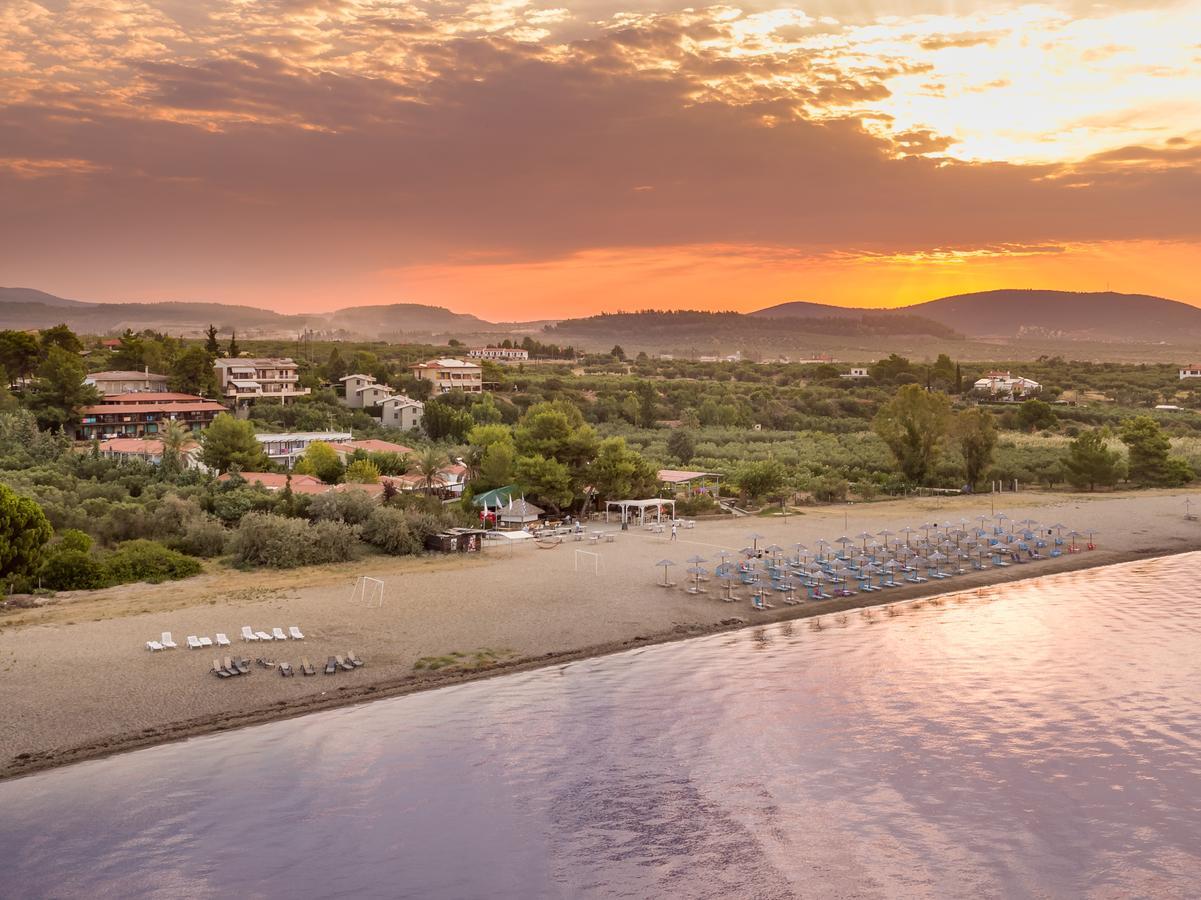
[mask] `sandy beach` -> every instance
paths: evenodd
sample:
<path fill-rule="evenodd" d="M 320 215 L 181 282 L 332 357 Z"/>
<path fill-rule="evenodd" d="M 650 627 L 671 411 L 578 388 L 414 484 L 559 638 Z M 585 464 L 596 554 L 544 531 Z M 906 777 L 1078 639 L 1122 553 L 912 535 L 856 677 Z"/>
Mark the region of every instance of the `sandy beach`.
<path fill-rule="evenodd" d="M 1184 491 L 1103 494 L 1025 493 L 995 497 L 996 512 L 1098 532 L 1096 550 L 841 599 L 753 611 L 744 588 L 735 604 L 721 601 L 721 586 L 711 583 L 708 595 L 684 593 L 686 559 L 694 554 L 713 560 L 720 549 L 739 550 L 754 531 L 783 546 L 931 522 L 956 522 L 990 513 L 990 496 L 911 500 L 816 508 L 797 515 L 704 521 L 670 539 L 635 528 L 597 546 L 568 542 L 553 550 L 489 545 L 482 555 L 396 559 L 372 557 L 353 564 L 292 571 L 239 572 L 218 567 L 189 581 L 62 594 L 51 605 L 0 613 L 0 700 L 5 726 L 0 732 L 0 778 L 155 743 L 602 653 L 784 619 L 816 616 L 834 626 L 841 611 L 1133 559 L 1201 549 L 1201 522 L 1184 519 Z M 187 634 L 213 636 L 221 631 L 234 642 L 219 655 L 270 657 L 297 665 L 303 655 L 320 667 L 328 656 L 354 650 L 366 667 L 329 676 L 282 678 L 276 671 L 255 667 L 250 677 L 219 679 L 208 673 L 218 649 L 190 651 L 183 646 Z M 249 644 L 238 637 L 244 624 L 263 631 L 297 624 L 307 637 L 303 642 Z M 360 574 L 382 579 L 386 589 L 382 607 L 351 602 L 353 583 Z M 181 649 L 149 653 L 144 642 L 170 630 Z M 664 573 L 653 564 L 665 556 L 679 564 L 669 574 L 680 586 L 670 590 L 656 585 Z M 576 571 L 576 548 L 599 553 L 599 574 L 585 557 Z M 427 657 L 457 662 L 434 671 L 415 665 Z"/>

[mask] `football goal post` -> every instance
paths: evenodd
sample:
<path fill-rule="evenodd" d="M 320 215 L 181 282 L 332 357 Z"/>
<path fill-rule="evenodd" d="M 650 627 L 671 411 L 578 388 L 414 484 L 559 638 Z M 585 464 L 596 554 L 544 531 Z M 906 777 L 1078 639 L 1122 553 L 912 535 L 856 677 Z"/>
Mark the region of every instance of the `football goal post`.
<path fill-rule="evenodd" d="M 352 592 L 351 603 L 363 603 L 367 608 L 382 607 L 384 598 L 384 584 L 382 580 L 366 576 L 360 576 L 356 581 Z"/>
<path fill-rule="evenodd" d="M 587 572 L 588 567 L 592 569 L 594 575 L 598 575 L 601 560 L 600 553 L 576 549 L 574 556 L 574 571 L 577 573 L 581 571 Z"/>

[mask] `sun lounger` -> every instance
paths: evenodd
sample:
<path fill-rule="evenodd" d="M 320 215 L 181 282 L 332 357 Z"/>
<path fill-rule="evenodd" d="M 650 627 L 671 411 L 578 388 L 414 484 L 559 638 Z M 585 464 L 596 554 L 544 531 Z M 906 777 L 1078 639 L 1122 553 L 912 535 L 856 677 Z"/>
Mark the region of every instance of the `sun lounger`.
<path fill-rule="evenodd" d="M 242 674 L 236 666 L 231 658 L 231 657 L 226 656 L 223 661 L 223 669 L 233 675 Z"/>
<path fill-rule="evenodd" d="M 346 662 L 342 656 L 335 656 L 334 658 L 338 666 L 347 671 L 352 671 L 355 667 L 350 663 Z"/>
<path fill-rule="evenodd" d="M 326 675 L 332 675 L 336 673 L 338 666 L 338 664 L 333 656 L 328 658 L 328 659 L 324 669 Z"/>
<path fill-rule="evenodd" d="M 213 643 L 212 639 L 206 636 L 202 636 L 198 639 L 202 647 L 211 647 Z"/>
<path fill-rule="evenodd" d="M 222 678 L 226 678 L 230 677 L 232 673 L 229 672 L 223 668 L 218 660 L 214 659 L 213 661 L 212 674 L 216 675 Z"/>
<path fill-rule="evenodd" d="M 256 659 L 256 663 L 263 668 L 275 668 L 276 664 L 273 660 L 260 657 Z"/>
<path fill-rule="evenodd" d="M 146 642 L 146 646 L 149 651 L 160 651 L 164 649 L 163 645 L 160 642 L 151 640 Z"/>
<path fill-rule="evenodd" d="M 199 649 L 203 646 L 197 636 L 193 635 L 188 635 L 186 641 L 189 649 Z"/>
<path fill-rule="evenodd" d="M 292 639 L 297 640 L 303 640 L 304 636 L 298 627 L 294 625 L 289 627 L 289 633 Z"/>
<path fill-rule="evenodd" d="M 281 641 L 285 641 L 288 639 L 282 628 L 278 627 L 274 627 L 272 631 L 272 635 L 275 640 Z"/>
<path fill-rule="evenodd" d="M 346 658 L 354 667 L 362 667 L 365 663 L 357 657 L 354 651 L 348 651 Z"/>
<path fill-rule="evenodd" d="M 259 641 L 269 641 L 273 640 L 272 636 L 266 632 L 260 631 L 254 633 Z"/>
<path fill-rule="evenodd" d="M 170 632 L 163 632 L 159 642 L 164 649 L 176 649 L 177 645 L 173 640 Z"/>
<path fill-rule="evenodd" d="M 241 674 L 250 674 L 250 663 L 248 659 L 244 658 L 240 658 L 234 661 L 234 664 L 237 670 Z"/>
<path fill-rule="evenodd" d="M 316 675 L 316 670 L 307 658 L 302 658 L 301 663 L 301 671 L 303 675 L 307 676 Z"/>
<path fill-rule="evenodd" d="M 258 641 L 259 637 L 253 632 L 250 626 L 243 626 L 241 630 L 241 636 L 244 641 Z"/>
<path fill-rule="evenodd" d="M 216 646 L 231 646 L 231 643 L 228 637 L 223 633 L 216 633 Z"/>
<path fill-rule="evenodd" d="M 283 662 L 279 664 L 281 676 L 286 677 L 292 677 L 294 673 L 289 662 Z"/>

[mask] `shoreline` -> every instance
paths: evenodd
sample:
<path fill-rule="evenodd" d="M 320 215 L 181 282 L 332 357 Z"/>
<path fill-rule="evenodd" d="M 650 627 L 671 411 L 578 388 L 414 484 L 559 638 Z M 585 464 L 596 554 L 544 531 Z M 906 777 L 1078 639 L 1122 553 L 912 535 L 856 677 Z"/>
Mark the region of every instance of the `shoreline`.
<path fill-rule="evenodd" d="M 751 616 L 742 604 L 729 606 L 729 615 L 717 622 L 678 624 L 667 630 L 651 630 L 625 638 L 537 654 L 525 654 L 474 668 L 395 675 L 384 669 L 374 679 L 370 659 L 361 676 L 371 680 L 353 684 L 340 683 L 329 691 L 165 723 L 161 726 L 115 733 L 98 740 L 16 754 L 0 765 L 0 780 L 23 777 L 56 768 L 167 743 L 288 719 L 323 711 L 619 653 L 631 649 L 775 624 L 923 600 L 1032 579 L 1201 550 L 1201 533 L 1195 545 L 1172 549 L 1166 547 L 1087 551 L 999 570 L 993 569 L 956 576 L 952 583 L 932 582 L 848 597 L 774 608 Z"/>

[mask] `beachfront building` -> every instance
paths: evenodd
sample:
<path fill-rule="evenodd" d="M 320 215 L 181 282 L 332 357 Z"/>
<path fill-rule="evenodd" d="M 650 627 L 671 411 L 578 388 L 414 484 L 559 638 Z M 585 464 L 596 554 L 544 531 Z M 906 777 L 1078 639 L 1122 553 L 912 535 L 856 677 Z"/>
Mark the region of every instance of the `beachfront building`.
<path fill-rule="evenodd" d="M 392 442 L 374 439 L 367 439 L 363 440 L 355 440 L 333 443 L 330 446 L 345 464 L 358 450 L 368 453 L 389 453 L 399 455 L 413 455 L 417 452 L 412 448 Z"/>
<path fill-rule="evenodd" d="M 424 413 L 424 405 L 421 401 L 410 398 L 404 395 L 395 395 L 385 399 L 380 403 L 381 417 L 381 424 L 388 427 L 409 431 L 418 429 L 422 425 Z"/>
<path fill-rule="evenodd" d="M 168 388 L 168 376 L 149 372 L 148 367 L 144 372 L 119 370 L 98 372 L 87 375 L 82 384 L 96 387 L 102 394 L 109 395 L 136 392 L 165 392 Z"/>
<path fill-rule="evenodd" d="M 1201 364 L 1189 364 L 1179 368 L 1179 380 L 1184 380 L 1192 378 L 1201 378 Z"/>
<path fill-rule="evenodd" d="M 838 377 L 845 379 L 866 379 L 870 377 L 868 369 L 865 367 L 852 367 L 849 373 L 843 373 Z"/>
<path fill-rule="evenodd" d="M 1027 378 L 1012 375 L 1009 371 L 995 371 L 987 373 L 973 384 L 974 392 L 998 399 L 1015 400 L 1029 397 L 1041 392 L 1041 385 L 1037 382 Z"/>
<path fill-rule="evenodd" d="M 289 358 L 237 358 L 216 360 L 214 366 L 222 396 L 236 405 L 246 405 L 251 401 L 261 399 L 277 400 L 284 404 L 297 397 L 308 395 L 311 389 L 299 387 L 299 373 L 295 362 Z"/>
<path fill-rule="evenodd" d="M 719 496 L 721 475 L 712 473 L 664 469 L 658 471 L 658 479 L 662 488 L 675 494 L 683 493 L 686 497 L 695 494 L 708 494 L 714 497 Z"/>
<path fill-rule="evenodd" d="M 410 366 L 412 373 L 417 380 L 430 381 L 433 385 L 433 394 L 443 394 L 456 389 L 471 393 L 479 393 L 483 391 L 482 369 L 479 364 L 454 358 L 441 358 Z"/>
<path fill-rule="evenodd" d="M 484 359 L 502 362 L 520 362 L 529 360 L 529 353 L 525 349 L 513 347 L 482 347 L 469 350 L 468 356 L 473 359 Z"/>
<path fill-rule="evenodd" d="M 333 445 L 353 440 L 353 435 L 348 432 L 327 431 L 323 432 L 261 433 L 255 435 L 268 458 L 277 463 L 289 468 L 300 458 L 311 444 L 317 442 L 323 442 Z"/>
<path fill-rule="evenodd" d="M 107 439 L 119 437 L 136 438 L 155 435 L 170 421 L 178 421 L 195 433 L 210 425 L 217 414 L 227 411 L 222 404 L 193 395 L 163 392 L 159 393 L 132 393 L 107 395 L 101 403 L 84 407 L 80 411 L 80 422 L 75 435 L 77 440 Z"/>

